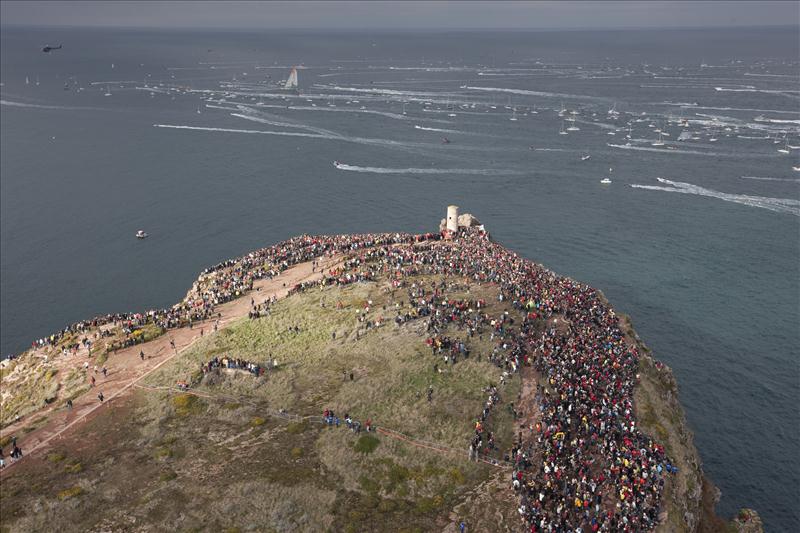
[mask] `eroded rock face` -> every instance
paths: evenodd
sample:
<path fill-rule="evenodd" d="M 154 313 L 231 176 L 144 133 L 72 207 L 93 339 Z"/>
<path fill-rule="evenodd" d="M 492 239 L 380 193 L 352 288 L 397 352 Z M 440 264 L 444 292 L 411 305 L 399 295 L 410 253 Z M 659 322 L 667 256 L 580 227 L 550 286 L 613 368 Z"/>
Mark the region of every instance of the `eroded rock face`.
<path fill-rule="evenodd" d="M 471 227 L 480 226 L 481 222 L 473 215 L 469 213 L 465 213 L 458 216 L 458 227 Z M 442 219 L 440 223 L 439 230 L 443 232 L 446 228 L 446 219 Z"/>
<path fill-rule="evenodd" d="M 763 533 L 763 525 L 760 517 L 757 512 L 751 509 L 741 509 L 739 512 L 737 517 L 732 521 L 732 523 L 738 533 Z"/>

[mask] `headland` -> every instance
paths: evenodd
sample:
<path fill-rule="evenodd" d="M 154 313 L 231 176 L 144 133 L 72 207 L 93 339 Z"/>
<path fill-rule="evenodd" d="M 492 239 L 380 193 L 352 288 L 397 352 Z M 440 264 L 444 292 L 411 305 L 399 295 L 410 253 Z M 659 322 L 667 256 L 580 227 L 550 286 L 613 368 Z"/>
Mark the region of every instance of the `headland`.
<path fill-rule="evenodd" d="M 20 450 L 2 472 L 2 529 L 31 531 L 57 523 L 83 530 L 155 530 L 163 524 L 186 529 L 263 530 L 403 531 L 493 531 L 597 530 L 602 531 L 760 531 L 758 515 L 746 509 L 730 524 L 713 514 L 719 492 L 705 476 L 679 401 L 677 384 L 669 368 L 655 359 L 633 329 L 629 317 L 616 313 L 601 292 L 544 268 L 493 242 L 479 220 L 450 207 L 438 233 L 415 235 L 401 233 L 298 237 L 205 269 L 181 302 L 167 309 L 104 316 L 80 322 L 33 343 L 30 350 L 2 364 L 2 445 L 5 455 Z"/>

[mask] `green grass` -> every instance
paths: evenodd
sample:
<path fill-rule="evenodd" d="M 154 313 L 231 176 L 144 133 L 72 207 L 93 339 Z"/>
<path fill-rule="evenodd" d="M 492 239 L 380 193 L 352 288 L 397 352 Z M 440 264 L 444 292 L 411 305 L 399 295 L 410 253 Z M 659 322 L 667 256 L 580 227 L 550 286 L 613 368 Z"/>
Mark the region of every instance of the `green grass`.
<path fill-rule="evenodd" d="M 366 454 L 370 454 L 377 448 L 380 443 L 379 439 L 371 435 L 361 435 L 357 441 L 354 445 L 354 450 L 360 453 Z"/>

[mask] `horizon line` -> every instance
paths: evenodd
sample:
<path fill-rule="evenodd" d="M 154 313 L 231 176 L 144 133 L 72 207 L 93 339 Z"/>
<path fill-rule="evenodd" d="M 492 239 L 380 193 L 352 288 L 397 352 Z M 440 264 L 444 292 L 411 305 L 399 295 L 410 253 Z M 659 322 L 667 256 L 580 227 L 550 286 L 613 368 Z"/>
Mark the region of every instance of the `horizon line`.
<path fill-rule="evenodd" d="M 368 30 L 361 26 L 329 28 L 313 27 L 240 27 L 198 26 L 137 26 L 115 25 L 70 25 L 52 24 L 0 23 L 0 28 L 9 29 L 101 29 L 128 30 L 190 31 L 245 32 L 278 31 L 318 31 L 331 32 L 346 31 L 359 33 L 386 32 L 424 32 L 447 31 L 506 31 L 529 32 L 574 31 L 646 31 L 709 30 L 764 29 L 792 29 L 800 31 L 800 24 L 755 24 L 699 26 L 614 26 L 580 27 L 571 26 L 546 28 L 540 27 L 429 27 L 422 28 L 402 27 L 375 27 Z"/>

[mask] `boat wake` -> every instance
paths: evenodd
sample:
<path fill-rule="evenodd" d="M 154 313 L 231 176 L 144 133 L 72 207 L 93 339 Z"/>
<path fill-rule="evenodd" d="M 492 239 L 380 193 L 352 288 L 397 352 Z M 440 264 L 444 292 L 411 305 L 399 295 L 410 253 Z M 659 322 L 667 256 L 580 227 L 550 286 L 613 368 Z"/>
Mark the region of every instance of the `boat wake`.
<path fill-rule="evenodd" d="M 566 98 L 582 100 L 608 102 L 612 100 L 608 98 L 573 94 L 545 92 L 517 89 L 490 87 L 467 86 L 463 87 L 468 90 L 506 93 L 520 95 L 560 98 Z"/>
<path fill-rule="evenodd" d="M 673 181 L 663 178 L 656 178 L 663 186 L 631 184 L 632 188 L 679 193 L 710 197 L 739 204 L 766 209 L 775 212 L 791 214 L 800 217 L 800 200 L 735 194 L 725 193 L 704 188 L 690 183 Z"/>
<path fill-rule="evenodd" d="M 462 134 L 467 133 L 457 130 L 446 129 L 426 127 L 418 125 L 415 125 L 414 128 L 419 130 L 426 131 L 446 133 Z"/>
<path fill-rule="evenodd" d="M 656 148 L 645 146 L 624 145 L 607 143 L 607 146 L 614 148 L 630 150 L 643 151 L 667 154 L 701 155 L 703 156 L 720 157 L 743 157 L 746 155 L 740 154 L 728 154 L 716 152 L 705 152 L 693 150 L 668 149 Z M 750 153 L 745 156 L 752 156 Z"/>
<path fill-rule="evenodd" d="M 789 182 L 800 183 L 800 178 L 788 178 L 768 177 L 746 176 L 741 176 L 741 179 L 755 180 L 764 181 L 776 181 Z"/>
<path fill-rule="evenodd" d="M 57 110 L 100 110 L 105 111 L 109 109 L 95 107 L 67 106 L 35 104 L 20 102 L 9 101 L 0 99 L 0 105 L 12 107 Z"/>
<path fill-rule="evenodd" d="M 451 174 L 474 175 L 483 175 L 487 176 L 498 175 L 515 175 L 521 173 L 517 171 L 498 169 L 463 169 L 455 168 L 447 169 L 425 168 L 393 168 L 371 167 L 364 167 L 335 162 L 334 166 L 340 170 L 365 173 L 384 174 L 414 174 L 418 175 L 423 174 L 434 175 Z"/>

